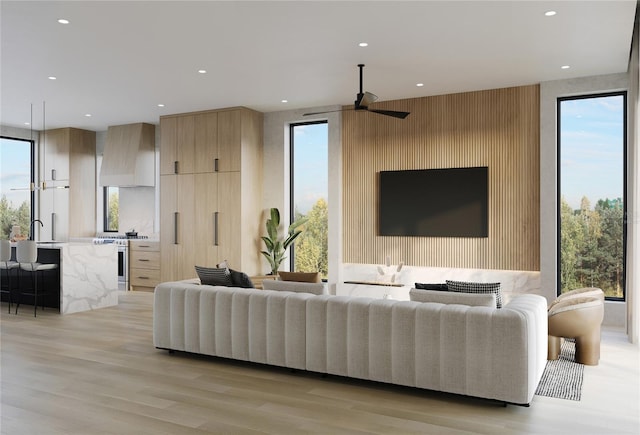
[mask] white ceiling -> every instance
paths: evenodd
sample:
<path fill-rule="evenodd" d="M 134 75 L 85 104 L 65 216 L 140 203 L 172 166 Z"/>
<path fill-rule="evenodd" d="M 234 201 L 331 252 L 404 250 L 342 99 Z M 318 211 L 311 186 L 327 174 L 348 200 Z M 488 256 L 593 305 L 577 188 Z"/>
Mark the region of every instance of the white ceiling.
<path fill-rule="evenodd" d="M 637 0 L 613 1 L 331 1 L 234 1 L 142 1 L 138 2 L 92 1 L 1 1 L 1 89 L 0 124 L 25 127 L 30 118 L 30 104 L 34 105 L 33 129 L 42 129 L 42 102 L 46 100 L 46 128 L 70 126 L 103 132 L 110 125 L 143 122 L 157 123 L 159 115 L 243 105 L 264 112 L 353 103 L 358 89 L 358 63 L 365 63 L 364 89 L 379 95 L 381 101 L 537 83 L 548 80 L 626 72 Z M 558 12 L 553 18 L 543 15 L 548 9 Z M 71 24 L 58 24 L 58 18 L 67 18 Z M 359 42 L 368 42 L 368 48 L 358 47 Z"/>

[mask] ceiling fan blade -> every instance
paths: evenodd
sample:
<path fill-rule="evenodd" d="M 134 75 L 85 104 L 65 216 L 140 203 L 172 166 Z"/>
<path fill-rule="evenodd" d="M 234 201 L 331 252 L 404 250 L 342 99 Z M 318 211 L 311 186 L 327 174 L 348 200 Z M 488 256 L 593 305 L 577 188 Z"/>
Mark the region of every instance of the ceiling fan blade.
<path fill-rule="evenodd" d="M 372 109 L 368 109 L 369 112 L 377 113 L 383 115 L 389 116 L 400 119 L 405 119 L 410 113 L 411 112 L 392 111 L 388 110 Z"/>
<path fill-rule="evenodd" d="M 309 113 L 305 113 L 301 116 L 307 116 L 324 114 L 329 113 L 341 112 L 344 111 L 353 110 L 352 108 L 349 108 L 345 109 L 341 109 L 328 111 L 314 112 Z"/>

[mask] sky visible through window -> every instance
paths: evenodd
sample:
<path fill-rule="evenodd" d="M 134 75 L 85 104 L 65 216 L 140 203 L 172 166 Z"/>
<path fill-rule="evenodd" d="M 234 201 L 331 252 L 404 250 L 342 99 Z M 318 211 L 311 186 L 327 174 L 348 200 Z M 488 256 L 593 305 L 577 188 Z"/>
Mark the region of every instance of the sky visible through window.
<path fill-rule="evenodd" d="M 561 193 L 573 210 L 580 208 L 582 196 L 588 197 L 592 206 L 600 199 L 614 199 L 623 197 L 624 155 L 623 139 L 624 129 L 623 121 L 624 111 L 624 100 L 622 95 L 569 100 L 561 101 Z"/>
<path fill-rule="evenodd" d="M 25 201 L 29 201 L 29 190 L 10 190 L 13 189 L 28 189 L 30 184 L 31 170 L 31 144 L 27 141 L 4 138 L 0 138 L 0 195 L 4 195 L 12 206 L 17 208 Z"/>
<path fill-rule="evenodd" d="M 326 123 L 317 124 L 295 125 L 294 130 L 294 195 L 294 202 L 296 210 L 305 216 L 320 198 L 328 199 L 328 127 Z"/>

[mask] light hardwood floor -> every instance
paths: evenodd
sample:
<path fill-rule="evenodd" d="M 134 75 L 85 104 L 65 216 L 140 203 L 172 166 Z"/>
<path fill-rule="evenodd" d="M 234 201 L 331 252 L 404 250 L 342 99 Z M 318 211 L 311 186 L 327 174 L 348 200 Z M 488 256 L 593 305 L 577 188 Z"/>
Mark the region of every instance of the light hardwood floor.
<path fill-rule="evenodd" d="M 315 433 L 336 434 L 349 433 L 518 434 L 531 433 L 620 434 L 640 432 L 640 364 L 638 347 L 630 345 L 620 331 L 607 331 L 603 334 L 602 357 L 599 367 L 585 367 L 582 401 L 578 402 L 535 396 L 531 407 L 501 406 L 487 401 L 433 392 L 315 374 L 234 361 L 156 350 L 152 344 L 152 294 L 140 292 L 121 293 L 119 306 L 62 316 L 48 309 L 34 318 L 32 309 L 24 305 L 18 315 L 7 314 L 7 304 L 2 304 L 0 313 L 1 341 L 1 434 L 128 434 L 261 433 L 284 434 Z"/>

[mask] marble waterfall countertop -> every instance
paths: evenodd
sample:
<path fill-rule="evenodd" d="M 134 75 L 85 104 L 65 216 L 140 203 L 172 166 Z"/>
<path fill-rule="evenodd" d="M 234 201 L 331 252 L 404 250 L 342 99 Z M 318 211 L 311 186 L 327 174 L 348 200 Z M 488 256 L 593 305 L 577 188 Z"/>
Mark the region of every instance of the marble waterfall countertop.
<path fill-rule="evenodd" d="M 111 306 L 118 304 L 118 261 L 117 246 L 113 244 L 97 244 L 77 242 L 40 242 L 37 249 L 55 249 L 60 251 L 60 314 L 67 314 Z"/>

